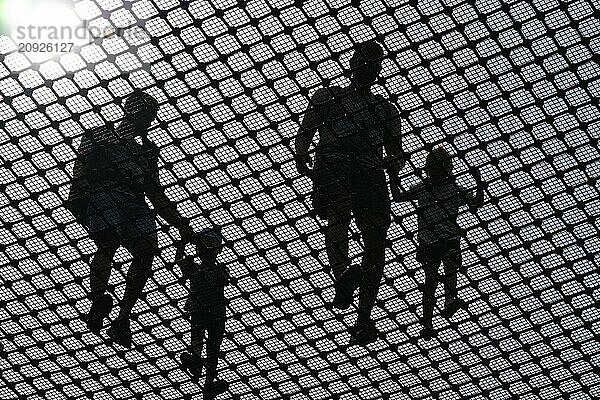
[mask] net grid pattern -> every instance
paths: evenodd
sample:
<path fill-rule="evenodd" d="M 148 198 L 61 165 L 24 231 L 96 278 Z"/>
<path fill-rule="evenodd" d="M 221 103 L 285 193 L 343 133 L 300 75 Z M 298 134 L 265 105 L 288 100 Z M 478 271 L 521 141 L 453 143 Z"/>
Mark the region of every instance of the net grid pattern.
<path fill-rule="evenodd" d="M 600 396 L 598 331 L 598 177 L 599 5 L 598 1 L 437 1 L 260 1 L 74 0 L 76 13 L 91 26 L 121 27 L 120 36 L 98 39 L 50 61 L 32 65 L 7 37 L 0 37 L 0 276 L 0 331 L 5 353 L 0 361 L 0 398 L 84 399 L 89 398 L 201 398 L 201 390 L 180 367 L 175 356 L 189 346 L 189 322 L 181 313 L 187 290 L 178 267 L 173 266 L 177 231 L 161 224 L 160 249 L 143 297 L 134 308 L 134 348 L 126 351 L 87 331 L 80 317 L 88 311 L 89 261 L 96 247 L 64 207 L 77 145 L 85 129 L 118 123 L 123 117 L 122 100 L 135 88 L 144 89 L 160 102 L 160 110 L 148 138 L 160 148 L 161 184 L 196 229 L 219 225 L 229 244 L 219 259 L 230 267 L 235 283 L 226 289 L 230 304 L 219 375 L 232 385 L 222 398 L 501 399 L 519 397 L 526 399 L 592 399 Z M 449 322 L 435 314 L 437 337 L 429 341 L 420 339 L 423 269 L 415 259 L 416 212 L 410 203 L 394 203 L 386 266 L 373 317 L 385 337 L 367 346 L 348 346 L 348 327 L 355 323 L 356 309 L 332 312 L 323 305 L 333 296 L 332 280 L 326 272 L 322 226 L 310 208 L 311 182 L 295 171 L 292 145 L 310 96 L 318 87 L 347 84 L 347 65 L 354 43 L 376 38 L 386 50 L 381 83 L 374 89 L 397 105 L 402 117 L 404 150 L 410 157 L 401 175 L 403 187 L 411 186 L 431 147 L 443 143 L 455 152 L 457 181 L 472 188 L 469 168 L 478 168 L 488 184 L 484 206 L 476 213 L 461 213 L 460 222 L 467 232 L 462 242 L 463 264 L 459 278 L 459 294 L 469 305 Z M 131 255 L 119 250 L 110 286 L 120 300 Z M 353 225 L 351 254 L 360 260 L 361 244 Z"/>

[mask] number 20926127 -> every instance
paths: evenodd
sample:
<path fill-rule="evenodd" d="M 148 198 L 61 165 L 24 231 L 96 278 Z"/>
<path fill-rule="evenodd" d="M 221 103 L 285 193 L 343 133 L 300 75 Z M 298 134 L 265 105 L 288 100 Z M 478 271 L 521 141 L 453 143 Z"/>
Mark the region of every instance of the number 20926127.
<path fill-rule="evenodd" d="M 73 43 L 19 43 L 19 52 L 29 52 L 52 53 L 63 53 L 70 52 L 75 44 Z"/>

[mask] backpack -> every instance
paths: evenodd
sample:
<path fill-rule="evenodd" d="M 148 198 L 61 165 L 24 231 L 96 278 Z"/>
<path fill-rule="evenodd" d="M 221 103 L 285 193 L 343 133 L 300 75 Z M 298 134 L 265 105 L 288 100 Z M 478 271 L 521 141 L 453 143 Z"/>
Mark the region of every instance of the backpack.
<path fill-rule="evenodd" d="M 98 172 L 95 166 L 104 155 L 105 149 L 95 138 L 108 135 L 110 131 L 104 127 L 98 127 L 84 134 L 77 150 L 77 158 L 74 166 L 72 183 L 68 198 L 65 202 L 65 206 L 73 215 L 78 223 L 84 226 L 87 226 L 87 212 L 90 196 L 89 190 L 91 181 L 95 179 L 94 172 Z"/>

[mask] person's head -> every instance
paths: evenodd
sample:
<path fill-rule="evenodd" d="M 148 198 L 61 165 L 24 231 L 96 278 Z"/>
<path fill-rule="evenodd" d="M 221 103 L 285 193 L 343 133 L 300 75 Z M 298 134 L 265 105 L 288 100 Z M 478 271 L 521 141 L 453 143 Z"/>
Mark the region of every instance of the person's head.
<path fill-rule="evenodd" d="M 196 245 L 197 251 L 201 258 L 206 257 L 212 258 L 216 258 L 221 251 L 223 247 L 223 238 L 221 234 L 214 229 L 206 228 L 196 234 Z"/>
<path fill-rule="evenodd" d="M 453 166 L 452 159 L 449 153 L 445 148 L 440 146 L 433 149 L 427 156 L 425 166 L 425 171 L 429 177 L 434 178 L 438 178 L 446 176 L 450 174 L 452 170 Z"/>
<path fill-rule="evenodd" d="M 134 125 L 138 132 L 148 129 L 155 118 L 156 118 L 159 105 L 158 101 L 153 97 L 141 91 L 135 91 L 126 98 L 124 106 L 125 114 L 125 118 Z"/>
<path fill-rule="evenodd" d="M 365 42 L 357 43 L 354 48 L 354 53 L 350 60 L 351 78 L 352 83 L 358 87 L 367 87 L 376 82 L 382 67 L 381 65 L 384 54 L 382 47 L 375 41 L 367 41 Z"/>

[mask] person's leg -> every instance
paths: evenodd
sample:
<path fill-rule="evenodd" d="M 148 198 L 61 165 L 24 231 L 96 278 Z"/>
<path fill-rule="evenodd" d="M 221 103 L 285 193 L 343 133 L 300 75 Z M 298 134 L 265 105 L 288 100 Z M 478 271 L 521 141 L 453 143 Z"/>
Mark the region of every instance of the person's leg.
<path fill-rule="evenodd" d="M 449 318 L 453 316 L 456 311 L 461 308 L 464 307 L 465 303 L 457 297 L 457 273 L 459 268 L 462 263 L 462 257 L 458 245 L 448 249 L 448 251 L 443 260 L 445 275 L 444 285 L 445 293 L 445 316 Z"/>
<path fill-rule="evenodd" d="M 358 324 L 366 324 L 370 322 L 370 315 L 375 303 L 385 265 L 385 253 L 387 232 L 390 222 L 389 216 L 382 213 L 361 213 L 356 216 L 357 225 L 362 234 L 364 246 L 364 251 L 361 265 L 362 277 L 360 288 Z"/>
<path fill-rule="evenodd" d="M 312 179 L 314 184 L 313 199 L 313 206 L 319 217 L 327 219 L 327 226 L 325 230 L 325 242 L 328 259 L 328 267 L 332 272 L 335 280 L 338 280 L 348 267 L 348 233 L 351 216 L 351 201 L 350 190 L 344 157 L 339 155 L 316 152 Z"/>
<path fill-rule="evenodd" d="M 152 268 L 152 262 L 157 249 L 157 240 L 155 236 L 138 237 L 123 244 L 132 254 L 133 260 L 129 268 L 126 278 L 126 286 L 118 318 L 113 323 L 107 334 L 111 337 L 114 342 L 126 347 L 130 347 L 132 343 L 132 335 L 130 327 L 130 314 L 137 301 L 141 296 L 145 285 L 151 274 Z"/>
<path fill-rule="evenodd" d="M 111 266 L 114 255 L 119 245 L 119 241 L 113 232 L 106 231 L 95 235 L 94 240 L 98 249 L 90 265 L 90 292 L 89 297 L 92 302 L 91 307 L 85 321 L 90 331 L 98 333 L 102 328 L 104 318 L 108 317 L 112 307 L 112 299 L 111 295 L 106 293 L 111 271 Z"/>
<path fill-rule="evenodd" d="M 446 255 L 443 259 L 444 268 L 445 276 L 444 286 L 445 290 L 445 304 L 447 305 L 456 299 L 457 295 L 457 274 L 459 266 L 463 260 L 459 251 L 455 251 Z"/>
<path fill-rule="evenodd" d="M 349 262 L 348 257 L 348 234 L 351 218 L 351 210 L 349 201 L 341 201 L 335 208 L 331 208 L 328 212 L 327 225 L 325 237 L 325 241 L 328 258 L 329 266 L 337 282 L 348 267 Z"/>
<path fill-rule="evenodd" d="M 423 325 L 426 327 L 431 329 L 432 326 L 433 312 L 435 304 L 435 292 L 438 282 L 438 274 L 439 262 L 429 258 L 424 265 L 425 275 L 425 282 L 423 292 Z"/>
<path fill-rule="evenodd" d="M 183 368 L 187 370 L 196 378 L 200 377 L 202 369 L 202 352 L 204 341 L 205 328 L 203 316 L 194 312 L 191 316 L 191 341 L 190 352 L 183 352 L 180 358 Z"/>
<path fill-rule="evenodd" d="M 97 245 L 98 249 L 90 265 L 90 292 L 89 297 L 92 302 L 97 300 L 104 295 L 107 290 L 111 271 L 111 265 L 115 254 L 119 246 L 118 238 L 112 232 L 103 232 L 94 237 L 95 244 Z"/>
<path fill-rule="evenodd" d="M 205 329 L 201 326 L 197 325 L 191 325 L 191 351 L 195 356 L 200 357 L 202 356 L 202 352 L 204 344 Z"/>
<path fill-rule="evenodd" d="M 137 239 L 128 247 L 132 255 L 133 259 L 128 271 L 126 278 L 126 286 L 124 296 L 121 305 L 121 309 L 119 315 L 119 320 L 124 320 L 129 319 L 130 314 L 137 301 L 141 296 L 145 285 L 151 274 L 154 255 L 157 250 L 157 242 L 156 237 L 149 236 Z"/>
<path fill-rule="evenodd" d="M 329 262 L 329 264 L 334 276 L 335 297 L 331 304 L 335 307 L 341 309 L 347 309 L 352 303 L 354 290 L 359 286 L 360 271 L 356 268 L 349 265 L 348 248 L 349 240 L 348 235 L 351 217 L 351 207 L 349 199 L 339 200 L 334 209 L 329 210 L 328 225 L 325 239 Z"/>
<path fill-rule="evenodd" d="M 207 351 L 206 368 L 206 375 L 205 388 L 210 391 L 221 388 L 215 388 L 214 384 L 218 382 L 220 386 L 222 382 L 217 380 L 217 369 L 220 349 L 225 333 L 225 318 L 215 318 L 212 321 L 208 328 L 207 346 L 206 353 Z"/>

